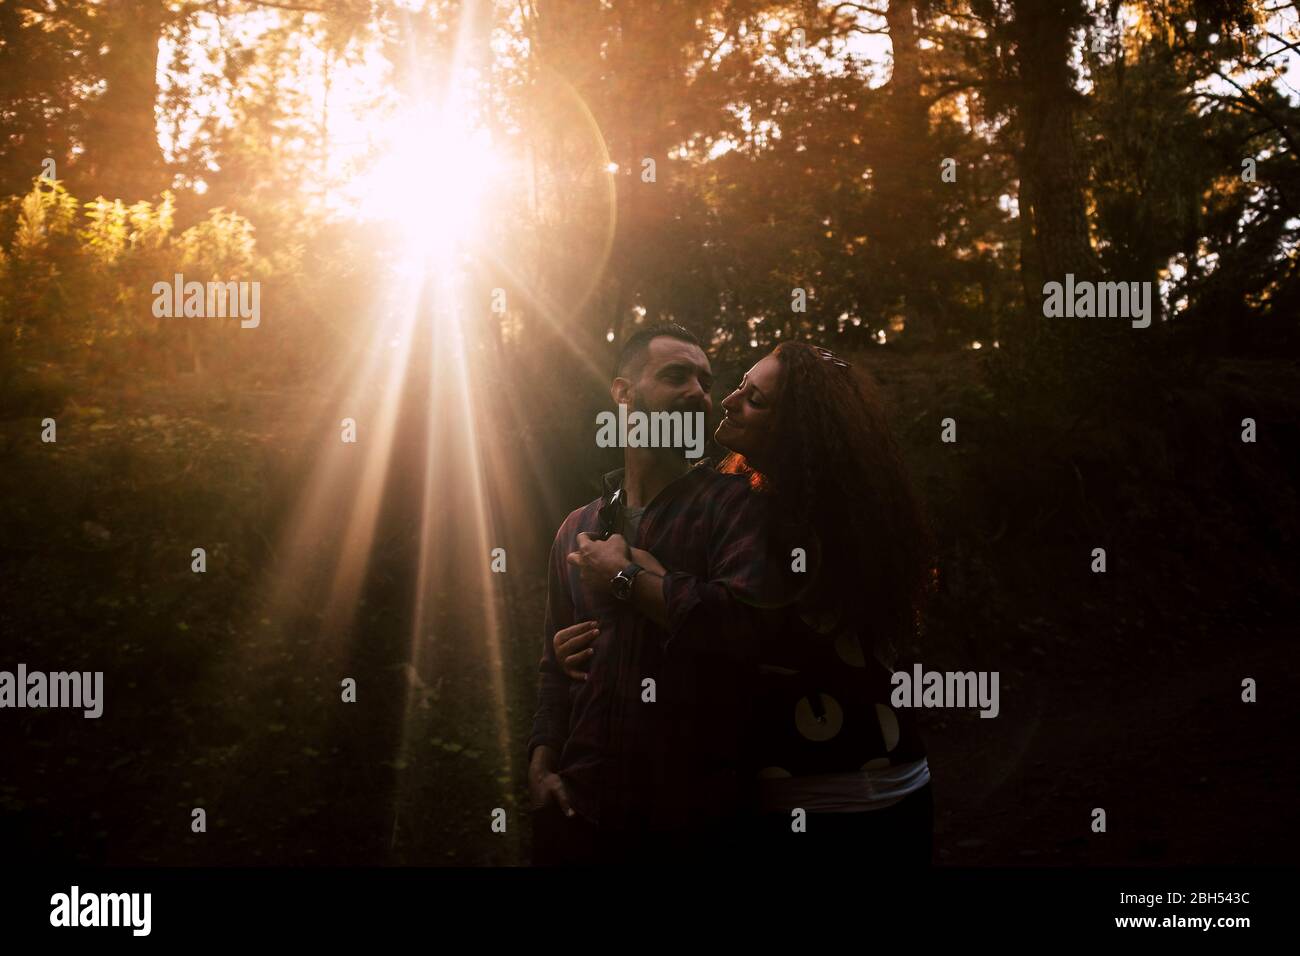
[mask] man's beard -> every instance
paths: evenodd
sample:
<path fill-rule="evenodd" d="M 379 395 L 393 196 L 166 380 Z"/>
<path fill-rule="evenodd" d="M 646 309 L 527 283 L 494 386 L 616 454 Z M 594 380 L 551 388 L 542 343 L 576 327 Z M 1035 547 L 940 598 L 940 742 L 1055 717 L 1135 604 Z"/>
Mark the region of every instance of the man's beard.
<path fill-rule="evenodd" d="M 711 437 L 708 427 L 708 412 L 703 404 L 698 402 L 687 402 L 683 404 L 659 409 L 645 408 L 638 395 L 634 390 L 628 403 L 628 412 L 641 411 L 648 416 L 657 412 L 680 412 L 684 415 L 693 415 L 696 411 L 705 414 L 704 445 L 707 448 L 707 440 Z M 692 462 L 699 460 L 688 456 L 689 447 L 684 443 L 680 446 L 669 446 L 653 449 L 666 455 Z"/>
<path fill-rule="evenodd" d="M 664 408 L 652 409 L 644 406 L 637 393 L 633 391 L 628 404 L 629 413 L 635 411 L 642 411 L 648 415 L 657 412 L 681 412 L 685 414 L 692 414 L 696 412 L 705 413 L 707 422 L 708 410 L 702 402 L 688 402 Z"/>

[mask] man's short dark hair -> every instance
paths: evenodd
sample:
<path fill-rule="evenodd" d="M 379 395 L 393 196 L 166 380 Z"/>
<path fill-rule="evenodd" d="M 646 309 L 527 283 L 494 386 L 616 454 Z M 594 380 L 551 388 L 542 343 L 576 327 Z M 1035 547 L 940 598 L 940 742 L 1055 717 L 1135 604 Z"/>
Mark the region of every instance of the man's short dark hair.
<path fill-rule="evenodd" d="M 626 339 L 619 350 L 612 377 L 636 377 L 625 374 L 635 368 L 638 375 L 647 357 L 650 343 L 653 339 L 660 337 L 671 337 L 703 349 L 701 342 L 695 335 L 683 327 L 672 322 L 662 322 L 640 328 Z"/>

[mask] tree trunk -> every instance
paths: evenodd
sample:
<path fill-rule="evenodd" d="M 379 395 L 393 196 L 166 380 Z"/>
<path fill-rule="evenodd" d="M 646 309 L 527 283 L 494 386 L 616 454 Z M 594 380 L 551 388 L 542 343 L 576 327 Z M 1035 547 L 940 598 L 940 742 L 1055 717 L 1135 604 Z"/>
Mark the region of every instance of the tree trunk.
<path fill-rule="evenodd" d="M 1025 327 L 1012 347 L 1023 346 L 1036 373 L 1062 378 L 1079 377 L 1103 334 L 1086 320 L 1044 318 L 1042 283 L 1064 281 L 1068 272 L 1078 281 L 1099 279 L 1099 269 L 1090 238 L 1085 196 L 1086 172 L 1076 133 L 1076 114 L 1083 102 L 1075 88 L 1071 61 L 1074 30 L 1085 20 L 1082 0 L 1015 0 L 1011 28 L 1020 83 L 1018 115 L 1022 141 L 1018 162 L 1020 174 L 1021 264 L 1025 303 Z"/>
<path fill-rule="evenodd" d="M 877 171 L 877 189 L 891 236 L 895 239 L 892 256 L 900 286 L 905 325 L 904 341 L 916 344 L 932 344 L 936 336 L 933 302 L 929 291 L 928 246 L 936 230 L 924 176 L 939 176 L 938 159 L 929 153 L 928 109 L 921 92 L 922 75 L 918 44 L 915 0 L 890 0 L 885 15 L 892 47 L 893 70 L 888 86 L 888 127 L 890 151 Z"/>
<path fill-rule="evenodd" d="M 1098 269 L 1090 240 L 1084 193 L 1086 173 L 1079 155 L 1074 118 L 1082 100 L 1074 88 L 1070 59 L 1073 28 L 1084 19 L 1080 0 L 1017 0 L 1015 7 L 1015 28 L 1021 85 L 1020 118 L 1024 136 L 1020 164 L 1022 179 L 1021 212 L 1028 198 L 1037 265 L 1046 281 L 1062 281 L 1067 271 L 1079 278 L 1096 279 Z"/>
<path fill-rule="evenodd" d="M 163 0 L 109 0 L 104 8 L 106 51 L 99 59 L 99 68 L 107 89 L 87 110 L 84 157 L 76 164 L 76 180 L 89 195 L 100 194 L 129 202 L 152 196 L 168 185 L 164 161 L 156 132 L 155 105 L 157 99 L 156 70 L 164 13 Z"/>

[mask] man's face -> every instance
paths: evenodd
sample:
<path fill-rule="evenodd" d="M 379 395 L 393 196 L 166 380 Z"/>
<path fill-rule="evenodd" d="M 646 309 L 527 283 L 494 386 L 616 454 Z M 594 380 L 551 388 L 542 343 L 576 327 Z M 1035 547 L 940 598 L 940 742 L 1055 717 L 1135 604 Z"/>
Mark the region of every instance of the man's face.
<path fill-rule="evenodd" d="M 698 346 L 667 336 L 661 336 L 650 340 L 645 361 L 638 375 L 635 368 L 628 370 L 636 379 L 616 378 L 610 390 L 616 402 L 629 405 L 629 409 L 650 412 L 662 411 L 703 412 L 708 415 L 712 408 L 711 390 L 713 378 L 708 358 Z"/>

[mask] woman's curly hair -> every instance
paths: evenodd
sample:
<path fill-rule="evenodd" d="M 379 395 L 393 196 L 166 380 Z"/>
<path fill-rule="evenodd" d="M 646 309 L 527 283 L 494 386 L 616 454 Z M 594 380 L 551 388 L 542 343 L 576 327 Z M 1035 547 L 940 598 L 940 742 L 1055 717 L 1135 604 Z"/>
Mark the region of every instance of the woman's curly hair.
<path fill-rule="evenodd" d="M 865 649 L 891 669 L 904 642 L 917 635 L 924 602 L 937 577 L 934 540 L 887 422 L 879 392 L 871 379 L 816 346 L 790 341 L 775 348 L 782 378 L 766 470 L 760 474 L 738 453 L 730 453 L 719 466 L 723 472 L 749 475 L 752 487 L 769 498 L 778 540 L 796 545 L 805 542 L 810 580 L 802 601 L 813 612 L 837 610 L 859 627 Z"/>

